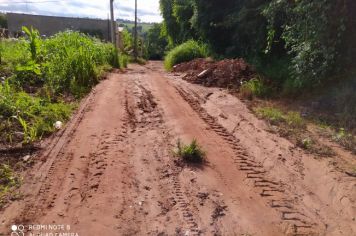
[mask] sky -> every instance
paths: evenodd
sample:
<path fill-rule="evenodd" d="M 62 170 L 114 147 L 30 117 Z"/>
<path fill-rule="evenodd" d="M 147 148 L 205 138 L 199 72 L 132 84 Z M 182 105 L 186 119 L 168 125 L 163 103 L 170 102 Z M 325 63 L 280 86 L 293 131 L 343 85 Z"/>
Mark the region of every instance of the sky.
<path fill-rule="evenodd" d="M 84 17 L 108 19 L 109 10 L 109 0 L 0 0 L 0 11 L 33 14 L 57 16 Z M 143 22 L 161 22 L 162 18 L 159 11 L 159 0 L 137 0 L 138 4 L 138 18 Z M 135 0 L 114 0 L 115 18 L 120 18 L 134 20 L 134 12 Z"/>

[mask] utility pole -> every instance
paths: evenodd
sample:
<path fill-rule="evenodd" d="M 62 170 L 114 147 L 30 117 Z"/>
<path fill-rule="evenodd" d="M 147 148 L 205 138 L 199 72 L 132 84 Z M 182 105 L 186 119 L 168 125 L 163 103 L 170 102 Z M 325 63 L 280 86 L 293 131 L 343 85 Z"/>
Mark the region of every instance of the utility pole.
<path fill-rule="evenodd" d="M 110 0 L 110 6 L 111 22 L 111 42 L 115 45 L 113 46 L 117 47 L 116 40 L 116 25 L 114 21 L 115 21 L 114 18 L 114 9 L 113 4 L 114 0 Z"/>
<path fill-rule="evenodd" d="M 137 27 L 137 0 L 135 0 L 135 24 L 134 39 L 134 53 L 135 59 L 137 62 L 138 52 L 138 44 L 137 46 L 138 42 Z"/>

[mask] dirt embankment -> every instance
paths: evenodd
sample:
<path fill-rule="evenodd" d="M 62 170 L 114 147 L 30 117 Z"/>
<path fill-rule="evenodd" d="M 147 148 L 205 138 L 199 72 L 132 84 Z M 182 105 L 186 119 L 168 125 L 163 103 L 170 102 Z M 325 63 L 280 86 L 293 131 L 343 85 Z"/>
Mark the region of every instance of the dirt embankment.
<path fill-rule="evenodd" d="M 323 160 L 317 160 L 306 154 L 286 140 L 268 132 L 266 125 L 252 114 L 240 100 L 218 89 L 189 84 L 179 78 L 165 77 L 160 62 L 151 62 L 146 67 L 132 65 L 126 74 L 114 74 L 99 84 L 61 135 L 54 139 L 44 152 L 37 154 L 35 168 L 26 174 L 22 188 L 23 198 L 10 204 L 0 212 L 0 233 L 9 234 L 11 224 L 63 224 L 71 226 L 71 232 L 77 232 L 81 235 L 283 235 L 354 235 L 356 231 L 355 224 L 355 179 L 336 172 Z M 202 166 L 185 166 L 176 161 L 172 152 L 179 137 L 185 144 L 195 138 L 207 153 L 207 163 Z"/>
<path fill-rule="evenodd" d="M 209 87 L 236 88 L 239 88 L 242 83 L 249 80 L 253 78 L 255 74 L 255 72 L 251 65 L 247 64 L 243 59 L 227 59 L 219 61 L 215 61 L 208 59 L 199 58 L 188 62 L 182 63 L 177 65 L 173 67 L 173 72 L 181 72 L 186 73 L 183 79 L 189 82 L 197 84 L 202 84 Z"/>

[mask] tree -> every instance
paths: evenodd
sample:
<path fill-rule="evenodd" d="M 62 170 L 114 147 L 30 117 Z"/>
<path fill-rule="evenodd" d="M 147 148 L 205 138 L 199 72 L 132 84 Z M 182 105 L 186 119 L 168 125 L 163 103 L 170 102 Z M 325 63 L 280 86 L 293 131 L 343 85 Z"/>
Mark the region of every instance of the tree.
<path fill-rule="evenodd" d="M 193 30 L 192 20 L 196 12 L 195 9 L 195 5 L 193 0 L 160 0 L 160 5 L 161 13 L 164 19 L 163 26 L 163 33 L 168 39 L 169 43 L 171 47 L 182 43 L 188 40 L 197 38 L 197 35 L 194 29 Z"/>
<path fill-rule="evenodd" d="M 168 44 L 167 38 L 162 34 L 162 24 L 154 24 L 152 28 L 149 29 L 147 36 L 146 42 L 148 54 L 148 58 L 150 59 L 157 60 L 163 59 L 164 53 Z"/>
<path fill-rule="evenodd" d="M 7 19 L 5 14 L 1 14 L 0 12 L 0 28 L 7 28 L 8 27 L 7 23 Z"/>

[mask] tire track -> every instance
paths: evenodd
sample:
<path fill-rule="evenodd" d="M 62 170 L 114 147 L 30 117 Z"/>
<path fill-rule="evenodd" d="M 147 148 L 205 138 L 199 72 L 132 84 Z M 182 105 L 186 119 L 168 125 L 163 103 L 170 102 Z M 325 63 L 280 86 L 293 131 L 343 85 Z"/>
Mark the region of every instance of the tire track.
<path fill-rule="evenodd" d="M 264 169 L 262 164 L 256 161 L 251 157 L 248 154 L 239 143 L 239 139 L 230 133 L 202 108 L 198 99 L 191 95 L 195 93 L 186 92 L 183 88 L 177 85 L 175 87 L 177 91 L 190 106 L 196 111 L 200 118 L 206 122 L 212 130 L 224 139 L 231 147 L 235 154 L 232 158 L 238 169 L 238 170 L 246 172 L 246 178 L 252 181 L 254 187 L 258 189 L 260 196 L 266 199 L 270 207 L 280 212 L 282 221 L 286 222 L 289 227 L 288 233 L 294 235 L 317 235 L 319 225 L 310 219 L 307 215 L 303 213 L 303 208 L 298 202 L 292 193 L 288 193 L 284 183 L 280 181 L 276 181 L 269 178 L 266 170 Z"/>
<path fill-rule="evenodd" d="M 165 130 L 162 115 L 154 98 L 151 92 L 140 81 L 134 83 L 134 87 L 130 85 L 130 88 L 137 97 L 133 98 L 128 98 L 128 95 L 126 91 L 125 106 L 126 114 L 125 118 L 126 122 L 131 124 L 131 127 L 137 127 L 134 132 L 146 132 L 151 129 L 158 129 Z M 168 177 L 172 183 L 170 187 L 171 189 L 172 197 L 166 197 L 172 201 L 170 204 L 177 207 L 184 223 L 184 228 L 185 232 L 177 233 L 180 235 L 200 235 L 201 233 L 193 212 L 190 208 L 188 198 L 182 189 L 182 185 L 179 179 L 179 175 L 182 170 L 181 168 L 173 163 L 168 164 L 170 171 L 166 170 L 166 171 L 171 173 Z M 163 147 L 159 145 L 152 147 L 154 153 L 157 153 L 156 148 L 170 148 L 168 147 Z M 133 120 L 136 124 L 132 124 Z"/>
<path fill-rule="evenodd" d="M 87 111 L 88 111 L 89 107 L 93 100 L 95 93 L 94 89 L 86 98 L 82 103 L 79 109 L 71 120 L 66 126 L 64 130 L 60 133 L 57 138 L 53 139 L 44 152 L 39 154 L 41 160 L 46 161 L 45 166 L 41 167 L 41 171 L 37 174 L 40 174 L 39 179 L 36 179 L 36 182 L 43 183 L 39 185 L 39 188 L 35 192 L 41 198 L 36 198 L 35 202 L 26 203 L 22 212 L 17 219 L 14 220 L 15 223 L 22 224 L 30 223 L 34 219 L 44 213 L 43 209 L 46 207 L 51 207 L 51 204 L 56 200 L 57 196 L 56 194 L 49 198 L 48 195 L 52 186 L 52 181 L 48 181 L 50 177 L 58 167 L 55 166 L 59 163 L 57 161 L 64 163 L 71 160 L 73 156 L 69 154 L 62 158 L 58 158 L 60 155 L 64 156 L 65 150 L 64 152 L 65 145 L 70 142 L 70 138 L 75 132 Z M 47 200 L 50 199 L 49 204 L 44 204 L 49 201 Z"/>

